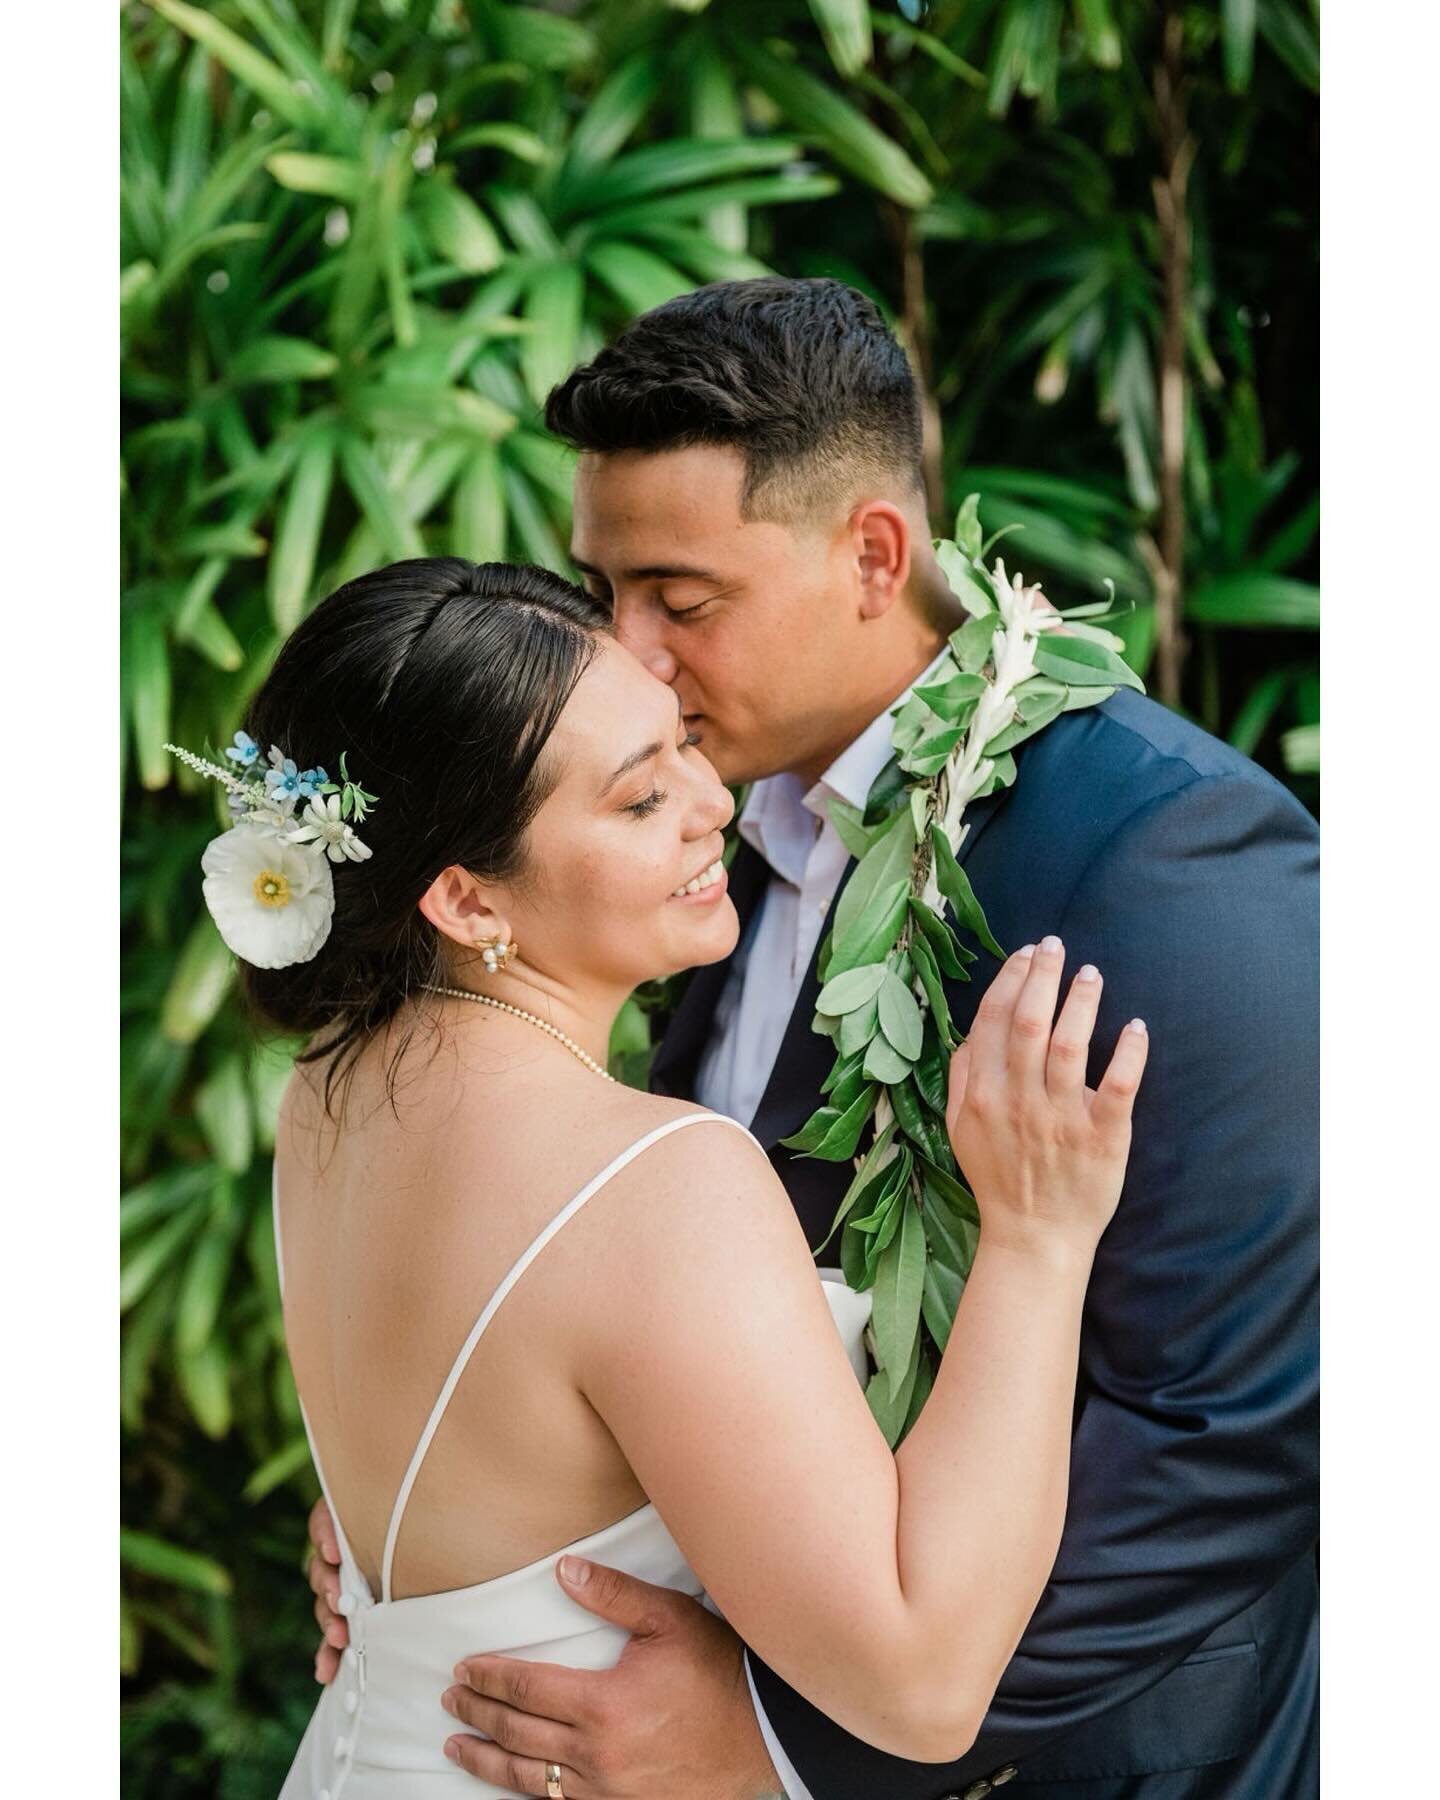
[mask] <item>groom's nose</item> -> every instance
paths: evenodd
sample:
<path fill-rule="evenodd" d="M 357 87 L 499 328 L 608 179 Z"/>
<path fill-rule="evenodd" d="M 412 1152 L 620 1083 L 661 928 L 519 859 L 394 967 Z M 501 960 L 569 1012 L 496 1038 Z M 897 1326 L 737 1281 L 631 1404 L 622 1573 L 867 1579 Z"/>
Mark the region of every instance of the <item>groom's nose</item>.
<path fill-rule="evenodd" d="M 668 685 L 673 685 L 679 672 L 679 664 L 666 641 L 663 624 L 644 603 L 629 603 L 621 596 L 614 605 L 613 622 L 616 639 L 651 673 Z"/>

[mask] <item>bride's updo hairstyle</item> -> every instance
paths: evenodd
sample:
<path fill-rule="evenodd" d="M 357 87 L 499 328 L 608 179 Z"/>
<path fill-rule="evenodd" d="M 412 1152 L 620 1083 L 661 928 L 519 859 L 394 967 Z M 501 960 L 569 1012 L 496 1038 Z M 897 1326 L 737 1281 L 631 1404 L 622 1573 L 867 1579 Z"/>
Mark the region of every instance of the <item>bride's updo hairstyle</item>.
<path fill-rule="evenodd" d="M 350 582 L 325 599 L 289 637 L 248 712 L 244 727 L 259 744 L 280 744 L 301 769 L 321 765 L 336 779 L 342 751 L 350 771 L 378 801 L 361 828 L 372 857 L 333 868 L 335 905 L 331 932 L 313 959 L 271 971 L 241 963 L 244 992 L 253 1010 L 279 1030 L 315 1039 L 300 1060 L 327 1058 L 326 1103 L 364 1045 L 424 984 L 448 979 L 444 942 L 416 905 L 435 878 L 452 864 L 496 882 L 523 878 L 526 830 L 555 784 L 543 748 L 610 622 L 606 610 L 581 589 L 541 568 L 446 558 L 402 561 Z M 408 1032 L 389 1061 L 387 1078 L 393 1098 L 394 1075 Z"/>

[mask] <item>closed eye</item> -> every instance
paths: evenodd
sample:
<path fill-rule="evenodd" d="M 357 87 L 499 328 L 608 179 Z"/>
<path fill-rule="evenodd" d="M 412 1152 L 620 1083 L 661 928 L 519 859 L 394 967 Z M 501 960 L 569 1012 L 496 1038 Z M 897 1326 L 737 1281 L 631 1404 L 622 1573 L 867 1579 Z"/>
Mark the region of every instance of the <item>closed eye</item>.
<path fill-rule="evenodd" d="M 668 791 L 657 787 L 652 793 L 638 801 L 625 806 L 622 810 L 637 818 L 645 818 L 658 811 L 668 798 Z M 682 751 L 696 747 L 703 741 L 699 734 L 686 733 L 677 747 Z"/>

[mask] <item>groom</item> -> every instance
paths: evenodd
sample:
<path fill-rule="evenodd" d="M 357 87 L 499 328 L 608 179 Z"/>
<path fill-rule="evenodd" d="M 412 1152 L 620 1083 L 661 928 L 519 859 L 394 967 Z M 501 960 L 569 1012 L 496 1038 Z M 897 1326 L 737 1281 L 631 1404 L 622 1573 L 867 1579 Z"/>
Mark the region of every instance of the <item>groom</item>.
<path fill-rule="evenodd" d="M 1057 1800 L 1294 1800 L 1318 1793 L 1316 1624 L 1317 849 L 1314 822 L 1279 785 L 1234 751 L 1154 703 L 1123 690 L 1100 707 L 1062 716 L 1018 751 L 1016 785 L 972 806 L 961 860 L 1005 948 L 1060 932 L 1071 966 L 1093 960 L 1107 976 L 1096 1054 L 1104 1059 L 1126 1017 L 1143 1014 L 1153 1041 L 1124 1198 L 1096 1258 L 1082 1335 L 1068 1523 L 1052 1577 L 971 1751 L 951 1766 L 906 1763 L 862 1745 L 809 1705 L 692 1600 L 597 1567 L 569 1590 L 577 1602 L 635 1634 L 616 1669 L 592 1673 L 477 1656 L 453 1709 L 466 1738 L 463 1765 L 510 1792 L 544 1794 L 544 1768 L 525 1753 L 527 1714 L 570 1723 L 585 1800 L 977 1800 L 1003 1786 Z M 812 1032 L 816 953 L 850 862 L 825 810 L 834 795 L 860 807 L 889 756 L 890 711 L 923 674 L 960 618 L 930 547 L 921 478 L 918 397 L 902 351 L 868 300 L 837 282 L 769 279 L 707 287 L 647 314 L 549 397 L 549 427 L 579 449 L 572 556 L 591 590 L 612 605 L 618 637 L 680 696 L 687 723 L 727 782 L 751 783 L 730 883 L 743 934 L 730 962 L 696 972 L 656 1054 L 654 1086 L 734 1115 L 767 1147 L 813 1245 L 826 1234 L 850 1167 L 799 1158 L 780 1146 L 816 1109 L 834 1046 Z M 335 1646 L 333 1531 L 321 1505 L 312 1520 L 317 1611 Z M 985 956 L 948 995 L 957 1026 L 966 1029 L 997 963 Z"/>

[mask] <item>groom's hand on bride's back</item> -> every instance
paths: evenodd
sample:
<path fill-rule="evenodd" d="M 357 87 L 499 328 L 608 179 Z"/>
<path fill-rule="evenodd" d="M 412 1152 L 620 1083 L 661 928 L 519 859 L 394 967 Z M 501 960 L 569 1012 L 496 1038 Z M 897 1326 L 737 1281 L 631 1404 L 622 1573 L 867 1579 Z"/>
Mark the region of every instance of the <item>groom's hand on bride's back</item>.
<path fill-rule="evenodd" d="M 487 1655 L 468 1657 L 455 1670 L 458 1685 L 446 1690 L 441 1703 L 467 1731 L 446 1741 L 445 1752 L 466 1771 L 512 1793 L 545 1795 L 545 1763 L 560 1764 L 566 1800 L 655 1800 L 779 1800 L 780 1785 L 760 1734 L 743 1667 L 743 1645 L 730 1627 L 690 1597 L 600 1565 L 565 1557 L 582 1579 L 556 1569 L 562 1587 L 583 1608 L 632 1634 L 616 1666 L 606 1670 L 585 1670 Z"/>
<path fill-rule="evenodd" d="M 307 1567 L 309 1583 L 315 1596 L 314 1613 L 322 1634 L 315 1661 L 315 1677 L 320 1684 L 329 1685 L 337 1672 L 341 1653 L 348 1644 L 348 1628 L 345 1618 L 336 1610 L 340 1592 L 338 1539 L 326 1500 L 322 1496 L 313 1506 L 308 1522 L 310 1539 L 314 1550 Z"/>

